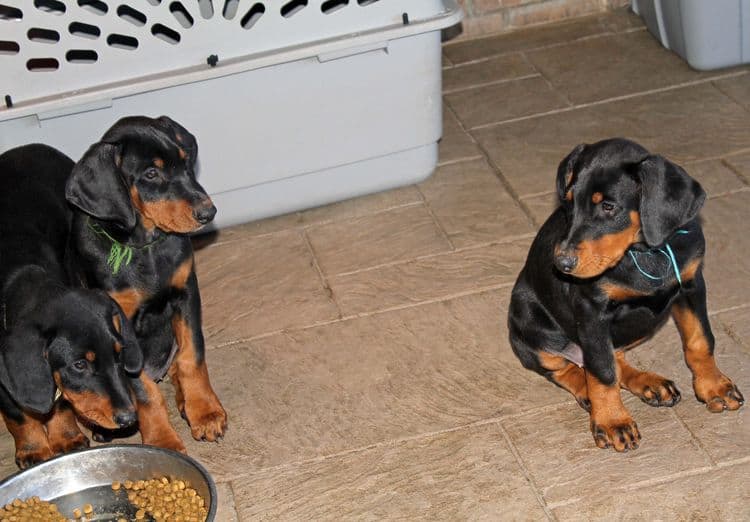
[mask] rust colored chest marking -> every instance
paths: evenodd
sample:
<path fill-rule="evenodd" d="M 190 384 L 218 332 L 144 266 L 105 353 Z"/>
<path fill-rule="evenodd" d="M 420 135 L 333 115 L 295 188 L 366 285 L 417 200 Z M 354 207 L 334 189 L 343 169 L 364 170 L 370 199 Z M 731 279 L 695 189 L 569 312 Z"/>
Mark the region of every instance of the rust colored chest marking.
<path fill-rule="evenodd" d="M 701 258 L 697 258 L 687 263 L 680 271 L 681 276 L 683 281 L 688 281 L 694 279 L 695 276 L 702 263 L 703 259 Z"/>
<path fill-rule="evenodd" d="M 136 288 L 128 288 L 122 290 L 110 292 L 109 294 L 111 298 L 115 300 L 122 309 L 128 319 L 132 319 L 140 306 L 146 297 L 146 293 L 143 291 Z"/>
<path fill-rule="evenodd" d="M 171 278 L 170 283 L 171 286 L 178 289 L 182 289 L 185 288 L 188 279 L 193 269 L 193 260 L 192 256 L 191 256 L 177 267 Z"/>
<path fill-rule="evenodd" d="M 617 301 L 624 301 L 631 299 L 649 295 L 648 293 L 624 286 L 619 285 L 612 283 L 601 283 L 599 286 L 602 291 L 610 300 Z"/>

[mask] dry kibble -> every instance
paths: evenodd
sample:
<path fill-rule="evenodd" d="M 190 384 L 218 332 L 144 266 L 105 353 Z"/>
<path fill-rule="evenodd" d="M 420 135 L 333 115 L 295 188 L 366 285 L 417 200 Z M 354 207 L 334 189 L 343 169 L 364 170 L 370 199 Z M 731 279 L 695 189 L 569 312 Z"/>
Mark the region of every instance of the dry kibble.
<path fill-rule="evenodd" d="M 1 508 L 0 509 L 0 522 L 66 522 L 66 519 L 59 514 L 56 507 L 48 502 L 41 500 L 39 497 L 35 496 L 25 500 L 17 499 Z"/>

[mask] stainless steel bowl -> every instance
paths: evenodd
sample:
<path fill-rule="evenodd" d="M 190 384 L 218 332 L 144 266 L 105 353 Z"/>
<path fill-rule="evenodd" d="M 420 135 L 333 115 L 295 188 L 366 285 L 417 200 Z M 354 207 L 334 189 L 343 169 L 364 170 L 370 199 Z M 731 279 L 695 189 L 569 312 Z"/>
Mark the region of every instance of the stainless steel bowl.
<path fill-rule="evenodd" d="M 122 517 L 132 520 L 136 510 L 128 501 L 123 491 L 115 492 L 110 485 L 115 481 L 136 480 L 146 480 L 165 476 L 187 481 L 205 501 L 208 511 L 207 521 L 212 522 L 215 518 L 217 499 L 215 483 L 203 466 L 193 459 L 174 451 L 143 445 L 107 445 L 69 453 L 49 460 L 17 473 L 0 482 L 0 507 L 18 498 L 24 499 L 35 496 L 55 504 L 63 515 L 72 518 L 73 509 L 80 508 L 89 502 L 95 509 L 91 519 L 99 521 L 112 520 Z"/>

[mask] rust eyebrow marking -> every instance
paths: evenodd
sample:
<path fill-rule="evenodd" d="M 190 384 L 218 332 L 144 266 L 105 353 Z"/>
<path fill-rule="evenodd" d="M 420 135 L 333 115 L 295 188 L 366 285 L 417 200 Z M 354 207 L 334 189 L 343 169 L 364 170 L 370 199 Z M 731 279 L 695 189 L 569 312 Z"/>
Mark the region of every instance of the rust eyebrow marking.
<path fill-rule="evenodd" d="M 572 190 L 568 190 L 565 196 L 566 200 L 568 201 L 572 201 L 573 199 L 573 192 Z"/>
<path fill-rule="evenodd" d="M 96 356 L 94 352 L 88 351 L 85 353 L 85 357 L 89 362 L 93 362 L 96 360 Z"/>
<path fill-rule="evenodd" d="M 592 201 L 595 205 L 596 204 L 600 203 L 604 198 L 602 193 L 600 192 L 596 192 L 592 194 Z"/>
<path fill-rule="evenodd" d="M 187 157 L 187 155 L 186 151 L 182 148 L 178 148 L 178 153 L 180 158 L 183 160 Z"/>
<path fill-rule="evenodd" d="M 155 157 L 153 161 L 154 166 L 155 166 L 159 168 L 164 168 L 165 163 L 163 159 L 158 157 Z"/>

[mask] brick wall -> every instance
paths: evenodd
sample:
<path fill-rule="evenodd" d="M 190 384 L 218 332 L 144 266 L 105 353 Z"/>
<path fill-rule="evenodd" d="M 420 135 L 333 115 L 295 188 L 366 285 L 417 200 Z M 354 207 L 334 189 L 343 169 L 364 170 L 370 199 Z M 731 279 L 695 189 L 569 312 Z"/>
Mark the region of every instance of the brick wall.
<path fill-rule="evenodd" d="M 551 22 L 584 15 L 624 6 L 630 4 L 629 0 L 457 0 L 463 6 L 466 15 L 463 24 L 462 38 L 478 36 L 483 34 L 506 31 L 529 25 Z"/>

